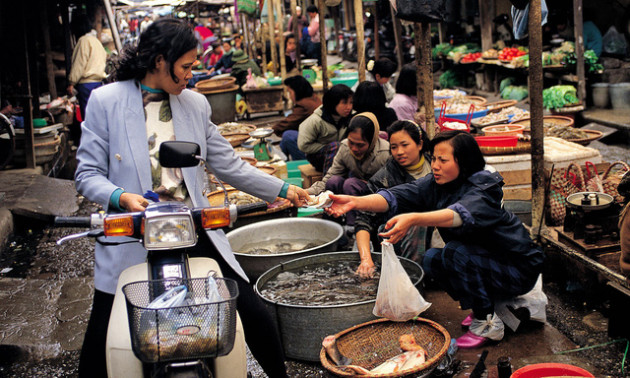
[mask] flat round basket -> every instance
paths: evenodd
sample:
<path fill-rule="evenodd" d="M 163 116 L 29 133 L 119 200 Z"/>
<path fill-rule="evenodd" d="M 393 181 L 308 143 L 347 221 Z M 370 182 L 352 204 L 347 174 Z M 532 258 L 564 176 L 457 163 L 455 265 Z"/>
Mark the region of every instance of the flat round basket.
<path fill-rule="evenodd" d="M 483 98 L 485 97 L 470 95 L 464 95 L 466 96 L 456 97 L 444 100 L 448 104 L 452 101 L 462 101 L 462 99 L 464 103 L 474 104 L 476 108 L 477 107 L 484 106 L 487 104 L 487 99 Z"/>
<path fill-rule="evenodd" d="M 234 134 L 232 135 L 228 135 L 224 136 L 227 141 L 234 147 L 240 146 L 243 142 L 250 138 L 249 134 Z"/>
<path fill-rule="evenodd" d="M 260 167 L 256 167 L 260 170 L 270 175 L 274 175 L 275 174 L 277 170 L 275 167 L 271 166 L 262 166 Z"/>
<path fill-rule="evenodd" d="M 256 166 L 257 162 L 257 159 L 251 157 L 247 157 L 241 156 L 241 159 L 246 162 L 253 166 Z"/>
<path fill-rule="evenodd" d="M 498 112 L 503 109 L 517 104 L 517 100 L 501 100 L 496 102 L 488 103 L 486 104 L 486 108 L 490 114 L 491 113 Z"/>
<path fill-rule="evenodd" d="M 339 376 L 356 377 L 400 377 L 412 374 L 427 373 L 433 370 L 439 362 L 446 354 L 450 343 L 451 337 L 445 328 L 436 322 L 422 318 L 404 322 L 394 322 L 387 319 L 378 319 L 358 325 L 335 334 L 339 351 L 345 356 L 352 359 L 352 364 L 361 366 L 369 370 L 375 368 L 386 360 L 402 353 L 399 342 L 399 337 L 405 334 L 413 334 L 416 342 L 426 350 L 428 355 L 426 362 L 414 368 L 401 371 L 391 374 L 358 375 L 353 372 L 347 371 L 334 364 L 329 358 L 323 347 L 320 352 L 320 360 L 323 366 L 332 373 Z"/>
<path fill-rule="evenodd" d="M 593 141 L 598 139 L 602 137 L 603 133 L 601 131 L 584 129 L 580 129 L 580 130 L 585 132 L 590 135 L 587 138 L 577 139 L 568 140 L 568 141 L 586 146 L 587 145 Z"/>
<path fill-rule="evenodd" d="M 236 77 L 224 77 L 220 78 L 214 78 L 200 81 L 195 84 L 195 88 L 197 88 L 200 93 L 210 92 L 222 89 L 226 89 L 231 87 L 235 85 L 236 81 Z"/>
<path fill-rule="evenodd" d="M 556 126 L 573 126 L 574 122 L 572 118 L 564 116 L 550 115 L 552 116 L 543 116 L 543 125 L 547 124 Z M 525 130 L 530 130 L 531 118 L 525 118 L 520 120 L 509 123 L 514 124 L 519 124 L 525 126 Z"/>
<path fill-rule="evenodd" d="M 238 123 L 236 122 L 228 122 L 217 125 L 217 128 L 220 134 L 224 136 L 239 134 L 248 134 L 256 129 L 256 125 Z"/>
<path fill-rule="evenodd" d="M 480 149 L 483 155 L 504 155 L 522 153 L 531 153 L 531 142 L 527 141 L 518 141 L 516 147 L 496 147 L 480 146 Z"/>
<path fill-rule="evenodd" d="M 268 207 L 266 211 L 260 211 L 244 215 L 240 215 L 239 218 L 243 218 L 252 217 L 274 213 L 279 211 L 284 210 L 291 206 L 291 202 L 287 199 L 282 198 L 278 197 L 273 203 L 268 203 Z M 208 194 L 207 196 L 210 206 L 219 206 L 223 205 L 224 201 L 224 195 L 223 190 L 217 190 Z M 228 196 L 229 197 L 236 194 L 246 194 L 235 188 L 227 188 Z"/>

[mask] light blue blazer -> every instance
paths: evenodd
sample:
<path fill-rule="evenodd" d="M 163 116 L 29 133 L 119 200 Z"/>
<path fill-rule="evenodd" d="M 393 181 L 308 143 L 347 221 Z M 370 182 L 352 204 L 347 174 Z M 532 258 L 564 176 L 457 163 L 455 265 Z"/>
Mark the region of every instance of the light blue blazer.
<path fill-rule="evenodd" d="M 141 91 L 137 82 L 131 80 L 111 84 L 98 88 L 91 93 L 85 119 L 82 125 L 81 143 L 77 152 L 78 166 L 75 177 L 77 190 L 88 199 L 101 205 L 108 211 L 110 195 L 119 187 L 130 193 L 144 194 L 148 190 L 153 190 L 147 136 Z M 185 89 L 180 95 L 170 95 L 170 103 L 176 140 L 196 142 L 202 146 L 201 154 L 218 177 L 236 188 L 271 202 L 277 197 L 283 185 L 282 180 L 262 172 L 239 158 L 227 140 L 220 135 L 215 125 L 210 120 L 211 110 L 205 96 Z M 114 293 L 119 275 L 127 267 L 146 261 L 146 250 L 139 244 L 133 243 L 107 247 L 96 242 L 95 261 L 95 288 L 106 293 Z M 201 166 L 182 169 L 186 187 L 195 207 L 208 206 L 207 198 L 203 196 L 204 171 Z M 234 270 L 247 281 L 246 275 L 236 260 L 224 232 L 218 230 L 206 232 L 221 255 Z"/>

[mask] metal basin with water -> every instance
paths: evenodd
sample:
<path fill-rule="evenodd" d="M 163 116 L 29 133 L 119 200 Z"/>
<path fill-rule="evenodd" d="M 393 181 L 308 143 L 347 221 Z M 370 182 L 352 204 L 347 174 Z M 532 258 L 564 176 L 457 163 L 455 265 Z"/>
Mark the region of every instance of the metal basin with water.
<path fill-rule="evenodd" d="M 294 305 L 275 302 L 264 297 L 261 292 L 267 282 L 283 272 L 299 270 L 307 266 L 322 264 L 334 261 L 357 261 L 357 266 L 360 260 L 358 252 L 354 251 L 338 252 L 320 254 L 296 259 L 277 265 L 260 276 L 254 288 L 256 292 L 263 300 L 276 321 L 281 337 L 286 356 L 294 359 L 310 361 L 319 361 L 319 355 L 325 336 L 335 334 L 343 330 L 377 318 L 372 313 L 376 297 L 360 302 L 349 304 L 326 306 L 310 306 Z M 408 259 L 400 258 L 402 265 L 410 276 L 420 277 L 413 284 L 420 289 L 424 277 L 424 273 L 420 265 Z M 380 265 L 381 259 L 381 253 L 372 253 L 373 261 Z"/>
<path fill-rule="evenodd" d="M 266 271 L 277 265 L 297 258 L 325 252 L 336 251 L 339 239 L 344 235 L 342 226 L 332 221 L 315 218 L 280 218 L 253 223 L 228 232 L 227 237 L 237 260 L 253 283 Z M 257 255 L 239 252 L 245 247 L 257 244 L 261 246 L 273 240 L 302 241 L 304 245 L 312 241 L 319 241 L 318 246 L 297 251 L 272 254 L 263 254 Z"/>

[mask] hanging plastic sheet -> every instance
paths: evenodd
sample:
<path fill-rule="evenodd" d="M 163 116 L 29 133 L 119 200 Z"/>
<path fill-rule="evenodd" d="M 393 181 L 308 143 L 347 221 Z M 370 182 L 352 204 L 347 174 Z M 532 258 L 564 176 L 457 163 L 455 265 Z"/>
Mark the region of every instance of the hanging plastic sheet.
<path fill-rule="evenodd" d="M 418 22 L 440 22 L 445 20 L 445 12 L 446 0 L 390 0 L 390 2 L 395 11 L 398 18 L 409 21 Z"/>
<path fill-rule="evenodd" d="M 520 9 L 513 5 L 511 11 L 513 22 L 513 28 L 514 38 L 518 40 L 522 39 L 527 36 L 528 32 L 528 24 L 529 4 L 527 4 L 524 9 Z M 542 20 L 541 25 L 547 24 L 548 9 L 545 0 L 541 0 L 541 18 Z"/>

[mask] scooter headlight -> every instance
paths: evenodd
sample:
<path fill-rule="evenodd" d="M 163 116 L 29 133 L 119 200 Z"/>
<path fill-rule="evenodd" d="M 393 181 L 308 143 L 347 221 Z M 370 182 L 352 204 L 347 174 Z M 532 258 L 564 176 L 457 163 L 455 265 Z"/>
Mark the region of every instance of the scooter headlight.
<path fill-rule="evenodd" d="M 188 214 L 180 214 L 174 215 L 170 215 L 161 217 L 147 218 L 145 222 L 145 233 L 144 242 L 146 248 L 150 250 L 156 250 L 187 247 L 196 245 L 196 234 L 192 217 Z"/>

